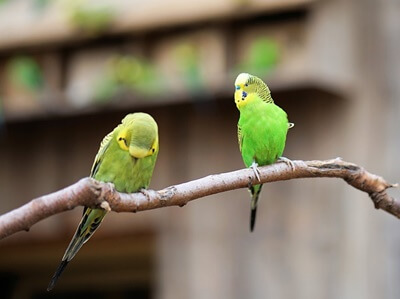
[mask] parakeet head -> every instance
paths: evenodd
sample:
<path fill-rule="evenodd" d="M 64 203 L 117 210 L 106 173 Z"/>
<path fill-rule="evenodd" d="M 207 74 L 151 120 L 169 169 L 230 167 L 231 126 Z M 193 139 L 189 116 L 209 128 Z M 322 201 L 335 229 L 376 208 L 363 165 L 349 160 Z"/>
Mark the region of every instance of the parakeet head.
<path fill-rule="evenodd" d="M 235 102 L 238 108 L 239 109 L 253 100 L 257 96 L 267 103 L 273 103 L 269 88 L 261 79 L 257 77 L 247 73 L 242 73 L 238 75 L 235 81 L 235 92 L 234 94 Z"/>
<path fill-rule="evenodd" d="M 131 114 L 128 114 L 123 120 L 116 138 L 119 145 L 122 150 L 129 151 L 130 155 L 135 158 L 142 158 L 153 155 L 158 153 L 159 148 L 158 137 L 158 127 L 156 122 L 149 114 L 143 113 L 135 113 Z"/>

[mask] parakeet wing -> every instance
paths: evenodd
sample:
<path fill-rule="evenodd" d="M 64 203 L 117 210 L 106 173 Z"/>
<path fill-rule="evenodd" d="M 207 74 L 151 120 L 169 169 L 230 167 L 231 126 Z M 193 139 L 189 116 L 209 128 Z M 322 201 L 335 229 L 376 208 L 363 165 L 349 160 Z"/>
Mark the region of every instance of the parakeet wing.
<path fill-rule="evenodd" d="M 240 151 L 242 151 L 243 135 L 241 129 L 241 128 L 238 123 L 237 127 L 238 141 Z"/>
<path fill-rule="evenodd" d="M 113 131 L 112 131 L 104 137 L 100 145 L 100 147 L 98 153 L 97 153 L 91 170 L 90 177 L 95 178 L 97 172 L 99 168 L 103 158 L 104 154 L 109 146 L 111 140 L 113 136 Z"/>
<path fill-rule="evenodd" d="M 83 216 L 73 238 L 70 243 L 68 247 L 61 263 L 54 274 L 51 280 L 47 290 L 53 289 L 59 277 L 69 262 L 75 255 L 84 243 L 87 241 L 97 228 L 106 214 L 106 211 L 97 209 L 91 209 L 87 207 L 84 207 L 83 212 Z M 103 158 L 106 151 L 109 146 L 113 136 L 112 132 L 111 132 L 105 136 L 102 141 L 98 152 L 91 170 L 90 176 L 94 178 L 101 164 Z"/>

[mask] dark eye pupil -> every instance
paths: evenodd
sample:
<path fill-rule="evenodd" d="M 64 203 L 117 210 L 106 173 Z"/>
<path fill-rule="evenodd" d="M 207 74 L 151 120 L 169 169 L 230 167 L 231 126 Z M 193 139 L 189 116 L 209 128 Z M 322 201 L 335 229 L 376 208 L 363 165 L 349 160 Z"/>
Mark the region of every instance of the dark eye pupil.
<path fill-rule="evenodd" d="M 120 138 L 119 136 L 118 141 L 123 141 L 126 147 L 127 146 L 128 146 L 125 138 L 121 137 Z"/>
<path fill-rule="evenodd" d="M 155 148 L 152 148 L 152 152 L 154 153 L 155 152 Z"/>

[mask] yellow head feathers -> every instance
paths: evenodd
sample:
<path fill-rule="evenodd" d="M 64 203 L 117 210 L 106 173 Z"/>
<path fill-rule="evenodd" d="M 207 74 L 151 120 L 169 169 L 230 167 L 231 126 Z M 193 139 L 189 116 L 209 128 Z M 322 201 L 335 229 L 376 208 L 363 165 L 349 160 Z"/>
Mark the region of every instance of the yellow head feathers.
<path fill-rule="evenodd" d="M 246 73 L 242 73 L 238 75 L 235 81 L 235 95 L 234 93 L 235 102 L 238 108 L 239 109 L 245 105 L 255 97 L 253 96 L 257 96 L 267 103 L 273 103 L 269 88 L 261 79 L 253 75 Z"/>
<path fill-rule="evenodd" d="M 129 114 L 122 120 L 122 123 L 119 127 L 119 131 L 116 138 L 119 145 L 122 150 L 129 151 L 130 155 L 136 158 L 143 158 L 157 153 L 159 148 L 158 139 L 158 127 L 156 122 L 149 114 L 143 113 L 135 113 Z"/>
<path fill-rule="evenodd" d="M 247 82 L 250 81 L 251 75 L 247 73 L 240 73 L 237 77 L 235 81 L 235 86 L 242 86 L 249 83 Z"/>

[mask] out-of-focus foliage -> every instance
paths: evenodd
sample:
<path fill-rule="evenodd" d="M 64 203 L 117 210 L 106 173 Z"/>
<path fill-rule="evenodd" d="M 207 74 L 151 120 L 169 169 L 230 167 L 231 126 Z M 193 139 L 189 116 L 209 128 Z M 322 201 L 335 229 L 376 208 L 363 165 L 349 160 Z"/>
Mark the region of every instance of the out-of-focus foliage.
<path fill-rule="evenodd" d="M 12 58 L 7 67 L 8 75 L 11 81 L 15 86 L 23 88 L 28 90 L 31 92 L 36 92 L 43 88 L 43 76 L 42 71 L 39 65 L 33 58 L 25 56 L 19 56 L 19 57 Z"/>
<path fill-rule="evenodd" d="M 239 66 L 239 69 L 243 70 L 250 73 L 256 74 L 262 77 L 266 75 L 272 71 L 277 65 L 279 61 L 280 57 L 280 48 L 278 42 L 271 38 L 265 37 L 260 37 L 253 41 L 249 48 L 248 54 Z"/>
<path fill-rule="evenodd" d="M 111 26 L 113 21 L 115 17 L 115 12 L 111 7 L 107 6 L 99 6 L 94 4 L 90 4 L 88 1 L 82 0 L 75 0 L 66 4 L 68 5 L 69 19 L 72 25 L 81 30 L 87 34 L 92 35 L 96 35 L 107 30 Z"/>
<path fill-rule="evenodd" d="M 178 44 L 174 50 L 174 55 L 175 61 L 178 67 L 184 82 L 189 91 L 195 91 L 203 87 L 202 77 L 200 71 L 200 60 L 198 50 L 194 44 L 187 42 L 184 43 Z"/>
<path fill-rule="evenodd" d="M 46 8 L 47 6 L 52 0 L 34 0 L 34 3 L 33 4 L 35 9 L 37 10 L 41 10 Z"/>
<path fill-rule="evenodd" d="M 104 77 L 95 85 L 95 99 L 101 101 L 105 101 L 110 99 L 119 93 L 124 92 L 141 93 L 147 95 L 155 95 L 161 91 L 161 87 L 159 77 L 151 64 L 145 60 L 129 55 L 114 56 L 109 62 L 108 68 L 105 72 Z"/>

